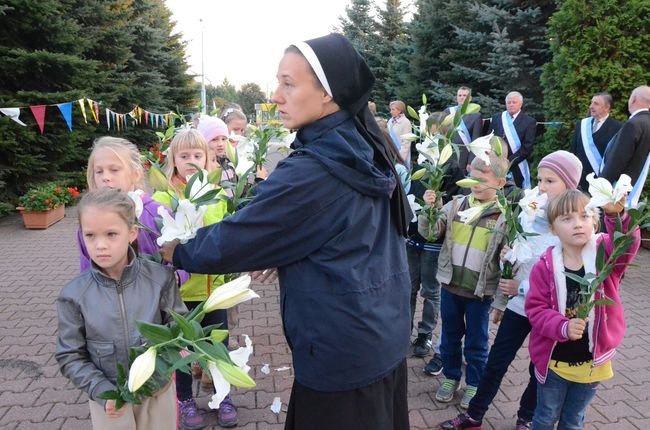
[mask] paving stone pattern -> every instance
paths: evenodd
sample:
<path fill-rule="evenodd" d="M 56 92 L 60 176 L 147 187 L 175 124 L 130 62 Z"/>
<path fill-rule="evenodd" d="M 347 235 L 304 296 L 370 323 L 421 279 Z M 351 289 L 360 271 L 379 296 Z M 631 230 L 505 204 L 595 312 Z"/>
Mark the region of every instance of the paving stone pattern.
<path fill-rule="evenodd" d="M 75 235 L 77 220 L 75 208 L 68 208 L 66 218 L 48 229 L 41 231 L 24 230 L 19 216 L 8 216 L 0 221 L 0 429 L 91 429 L 86 396 L 60 375 L 54 356 L 57 319 L 55 301 L 61 287 L 79 271 Z M 650 252 L 642 250 L 637 260 L 638 266 L 628 271 L 621 287 L 628 325 L 626 338 L 615 360 L 615 378 L 603 383 L 587 414 L 587 429 L 650 429 L 650 318 L 650 297 L 648 290 L 650 275 Z M 234 334 L 251 336 L 255 349 L 249 363 L 258 386 L 251 390 L 234 390 L 233 397 L 239 409 L 240 429 L 253 430 L 282 430 L 293 377 L 292 369 L 281 371 L 275 369 L 291 365 L 291 357 L 281 330 L 277 285 L 254 287 L 261 298 L 240 306 L 239 325 Z M 450 404 L 438 403 L 433 399 L 441 377 L 430 377 L 423 374 L 424 359 L 410 357 L 409 362 L 409 404 L 412 429 L 427 429 L 457 414 L 461 391 Z M 519 398 L 527 379 L 528 352 L 525 348 L 520 351 L 484 421 L 485 429 L 513 429 Z M 210 394 L 195 381 L 195 392 L 210 428 L 217 428 L 215 412 L 206 411 Z M 283 401 L 283 410 L 278 416 L 269 409 L 275 396 Z M 268 376 L 261 372 L 263 364 L 269 364 L 271 372 Z M 490 329 L 492 338 L 497 326 L 491 325 Z"/>

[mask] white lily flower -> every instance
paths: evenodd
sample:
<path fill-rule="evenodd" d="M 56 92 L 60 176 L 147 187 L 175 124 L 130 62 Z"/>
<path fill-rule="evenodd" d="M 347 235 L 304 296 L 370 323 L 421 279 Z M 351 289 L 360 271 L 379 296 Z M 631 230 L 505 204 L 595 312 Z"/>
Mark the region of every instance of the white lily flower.
<path fill-rule="evenodd" d="M 486 165 L 490 165 L 489 151 L 492 151 L 492 147 L 490 143 L 491 138 L 492 138 L 494 134 L 493 132 L 488 135 L 477 139 L 472 142 L 468 145 L 466 145 L 467 149 L 473 153 L 476 157 L 484 161 Z"/>
<path fill-rule="evenodd" d="M 595 174 L 591 173 L 586 178 L 589 184 L 589 192 L 592 197 L 586 207 L 587 209 L 591 209 L 601 207 L 609 203 L 617 203 L 624 197 L 626 193 L 630 192 L 633 188 L 631 184 L 631 179 L 627 174 L 622 174 L 614 187 L 611 184 L 607 179 L 600 177 L 595 179 Z"/>
<path fill-rule="evenodd" d="M 209 176 L 208 170 L 202 169 L 203 175 L 203 180 L 201 181 L 198 177 L 193 183 L 190 192 L 190 201 L 193 201 L 201 197 L 211 190 L 215 189 L 215 185 L 210 183 L 208 180 L 208 174 Z M 185 178 L 188 182 L 193 175 L 189 175 Z"/>
<path fill-rule="evenodd" d="M 206 301 L 203 308 L 206 313 L 208 313 L 218 309 L 227 309 L 250 299 L 259 297 L 254 291 L 248 288 L 251 282 L 251 278 L 249 275 L 245 275 L 218 287 L 212 292 Z"/>
<path fill-rule="evenodd" d="M 236 134 L 233 132 L 232 131 L 228 137 L 228 139 L 237 143 L 237 145 L 246 143 L 248 140 L 249 139 L 245 136 L 240 135 Z"/>
<path fill-rule="evenodd" d="M 512 263 L 519 262 L 524 263 L 532 259 L 535 255 L 534 250 L 532 247 L 532 241 L 528 240 L 525 238 L 518 236 L 514 242 L 511 250 L 506 253 L 505 258 Z"/>
<path fill-rule="evenodd" d="M 528 217 L 528 221 L 532 222 L 537 216 L 542 217 L 546 216 L 543 208 L 546 206 L 549 197 L 545 194 L 539 194 L 539 187 L 536 187 L 531 190 L 524 190 L 524 197 L 519 201 L 519 205 Z"/>
<path fill-rule="evenodd" d="M 135 206 L 135 210 L 136 218 L 139 219 L 143 211 L 143 205 L 142 196 L 144 193 L 144 191 L 140 189 L 136 189 L 138 190 L 127 192 L 128 196 L 133 200 Z"/>
<path fill-rule="evenodd" d="M 480 216 L 484 209 L 480 204 L 479 206 L 471 207 L 463 211 L 460 211 L 457 213 L 460 217 L 460 221 L 466 224 L 472 222 L 479 216 Z"/>
<path fill-rule="evenodd" d="M 414 214 L 412 219 L 411 222 L 413 222 L 417 221 L 417 212 L 421 210 L 422 206 L 418 203 L 415 200 L 415 196 L 411 194 L 407 195 L 407 197 L 410 207 Z"/>
<path fill-rule="evenodd" d="M 157 240 L 157 245 L 162 245 L 163 243 L 179 239 L 182 244 L 195 237 L 196 231 L 204 225 L 204 216 L 208 207 L 204 205 L 198 208 L 187 199 L 179 200 L 177 209 L 174 218 L 162 207 L 158 207 L 158 215 L 162 218 L 163 224 L 161 231 L 161 235 Z"/>
<path fill-rule="evenodd" d="M 129 371 L 128 384 L 128 388 L 130 392 L 135 392 L 151 377 L 155 370 L 156 354 L 156 348 L 150 347 L 147 351 L 137 357 L 132 364 Z"/>
<path fill-rule="evenodd" d="M 428 161 L 434 165 L 436 165 L 440 158 L 440 153 L 438 149 L 438 145 L 431 139 L 427 137 L 424 142 L 416 144 L 416 149 L 419 153 L 418 160 L 418 165 L 424 163 L 424 161 Z"/>
<path fill-rule="evenodd" d="M 233 372 L 233 366 L 229 364 L 221 362 L 217 363 L 209 362 L 209 368 L 215 389 L 215 393 L 207 405 L 212 409 L 218 409 L 220 404 L 229 393 L 232 381 L 236 386 L 249 387 L 256 385 L 248 375 L 250 368 L 247 363 L 253 351 L 252 342 L 247 335 L 243 335 L 245 340 L 245 347 L 241 347 L 234 351 L 228 352 L 231 359 L 239 369 L 239 374 L 237 379 L 232 379 L 237 371 Z M 228 379 L 224 376 L 224 372 L 228 375 Z M 225 366 L 229 366 L 227 370 Z"/>
<path fill-rule="evenodd" d="M 297 132 L 293 132 L 288 134 L 282 139 L 282 146 L 287 147 L 288 149 L 295 139 L 296 138 Z"/>
<path fill-rule="evenodd" d="M 254 162 L 247 157 L 241 157 L 243 158 L 239 158 L 239 161 L 235 169 L 236 174 L 240 177 L 242 177 L 254 164 Z"/>

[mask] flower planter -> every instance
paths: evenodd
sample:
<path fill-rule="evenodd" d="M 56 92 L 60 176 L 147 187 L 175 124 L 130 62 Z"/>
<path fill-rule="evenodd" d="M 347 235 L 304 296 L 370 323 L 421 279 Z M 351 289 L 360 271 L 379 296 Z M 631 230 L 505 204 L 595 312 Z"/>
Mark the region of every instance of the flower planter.
<path fill-rule="evenodd" d="M 21 212 L 24 224 L 27 229 L 45 229 L 64 218 L 65 214 L 65 205 L 63 204 L 53 209 L 49 209 L 46 211 L 39 212 L 31 211 L 26 211 L 21 206 L 16 209 Z"/>

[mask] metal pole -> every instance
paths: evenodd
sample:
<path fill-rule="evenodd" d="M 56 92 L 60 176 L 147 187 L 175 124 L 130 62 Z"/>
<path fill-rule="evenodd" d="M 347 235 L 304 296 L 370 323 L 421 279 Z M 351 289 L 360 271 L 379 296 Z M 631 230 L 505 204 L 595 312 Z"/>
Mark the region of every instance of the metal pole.
<path fill-rule="evenodd" d="M 202 78 L 201 85 L 201 113 L 204 114 L 206 113 L 206 93 L 205 84 L 204 61 L 204 39 L 203 22 L 200 18 L 201 28 L 201 74 Z"/>

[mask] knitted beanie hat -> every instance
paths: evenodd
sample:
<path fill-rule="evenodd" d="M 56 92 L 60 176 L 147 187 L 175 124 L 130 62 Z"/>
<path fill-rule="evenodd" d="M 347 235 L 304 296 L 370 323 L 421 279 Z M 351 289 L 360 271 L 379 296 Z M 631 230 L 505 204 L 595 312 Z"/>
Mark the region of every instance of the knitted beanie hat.
<path fill-rule="evenodd" d="M 583 169 L 581 161 L 572 153 L 564 150 L 559 150 L 545 156 L 538 164 L 538 169 L 543 168 L 548 168 L 560 176 L 560 177 L 566 185 L 568 189 L 576 189 L 579 183 Z"/>
<path fill-rule="evenodd" d="M 203 115 L 205 116 L 201 116 L 197 129 L 203 136 L 208 143 L 218 136 L 227 136 L 229 135 L 227 126 L 223 120 L 217 118 Z"/>

